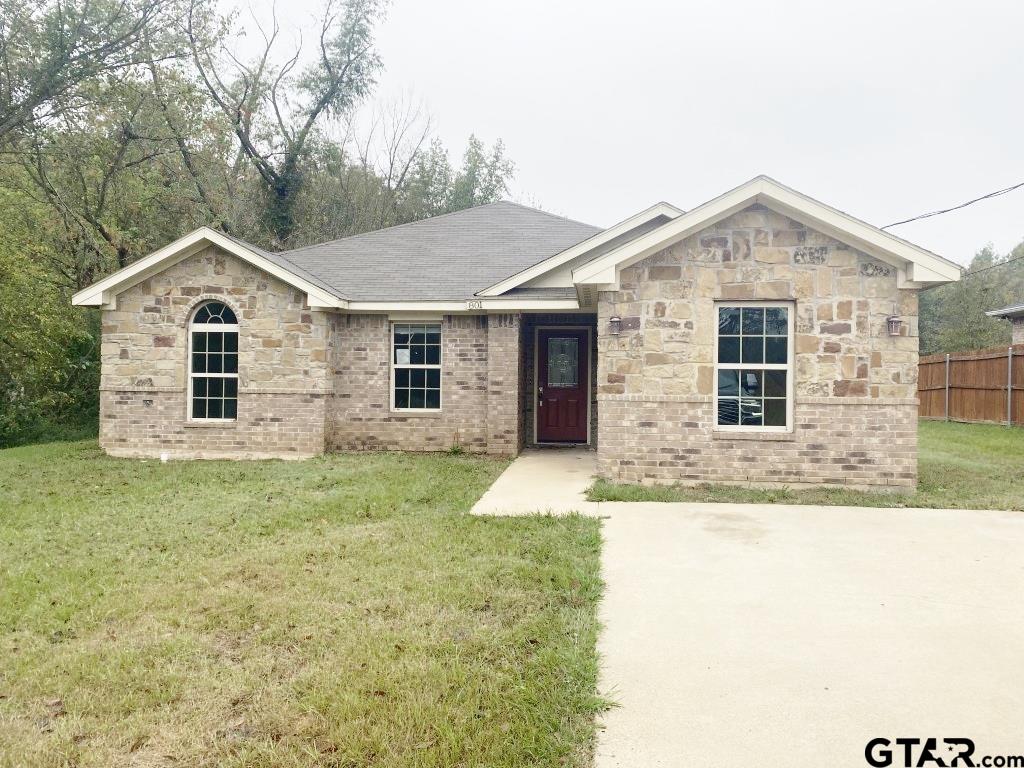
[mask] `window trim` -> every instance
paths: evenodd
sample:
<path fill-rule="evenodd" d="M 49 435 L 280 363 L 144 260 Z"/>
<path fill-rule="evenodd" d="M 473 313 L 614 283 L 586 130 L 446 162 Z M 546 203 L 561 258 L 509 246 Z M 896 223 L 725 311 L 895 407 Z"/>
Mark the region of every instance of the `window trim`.
<path fill-rule="evenodd" d="M 714 432 L 775 433 L 792 433 L 794 426 L 794 417 L 795 324 L 796 302 L 789 300 L 715 300 L 713 307 L 714 339 L 713 337 L 712 422 Z M 732 364 L 720 364 L 718 359 L 719 339 L 719 309 L 725 307 L 758 308 L 784 307 L 788 309 L 787 316 L 787 364 L 773 364 L 763 363 L 754 365 Z M 723 369 L 734 370 L 745 368 L 767 370 L 782 370 L 787 372 L 786 381 L 786 426 L 742 425 L 718 425 L 718 372 Z"/>
<path fill-rule="evenodd" d="M 441 414 L 444 407 L 443 363 L 445 358 L 444 347 L 444 331 L 443 324 L 440 320 L 412 319 L 394 319 L 389 322 L 388 328 L 389 334 L 389 390 L 390 412 L 402 414 Z M 441 339 L 439 354 L 439 362 L 435 364 L 403 364 L 399 365 L 395 363 L 395 328 L 399 325 L 410 325 L 437 326 Z M 395 405 L 396 371 L 399 368 L 408 370 L 415 369 L 431 370 L 435 369 L 439 371 L 438 383 L 439 401 L 439 408 L 400 408 Z"/>
<path fill-rule="evenodd" d="M 240 376 L 238 370 L 234 373 L 198 373 L 193 371 L 193 332 L 235 332 L 238 336 L 239 348 L 238 355 L 240 359 L 240 326 L 237 322 L 233 324 L 223 323 L 195 323 L 194 319 L 202 307 L 211 303 L 222 303 L 237 317 L 237 310 L 229 304 L 217 299 L 211 299 L 200 303 L 192 308 L 189 321 L 186 328 L 187 340 L 186 348 L 187 352 L 186 364 L 187 368 L 186 409 L 187 422 L 202 424 L 233 423 L 238 422 L 238 410 L 240 383 Z M 207 378 L 235 379 L 239 384 L 236 390 L 236 416 L 232 418 L 220 418 L 198 417 L 193 416 L 193 383 L 196 376 Z"/>

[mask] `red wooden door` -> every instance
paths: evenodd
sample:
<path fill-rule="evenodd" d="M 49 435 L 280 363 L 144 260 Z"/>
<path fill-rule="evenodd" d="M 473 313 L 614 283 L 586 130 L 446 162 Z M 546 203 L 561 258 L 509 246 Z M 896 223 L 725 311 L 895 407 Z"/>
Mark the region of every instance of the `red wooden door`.
<path fill-rule="evenodd" d="M 587 443 L 589 412 L 589 365 L 588 332 L 584 329 L 543 329 L 538 331 L 537 412 L 537 442 L 564 442 Z"/>

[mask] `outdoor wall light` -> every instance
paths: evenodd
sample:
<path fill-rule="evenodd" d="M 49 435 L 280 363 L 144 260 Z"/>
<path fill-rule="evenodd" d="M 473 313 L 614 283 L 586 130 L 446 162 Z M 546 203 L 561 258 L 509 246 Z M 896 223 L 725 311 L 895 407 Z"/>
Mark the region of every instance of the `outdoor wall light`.
<path fill-rule="evenodd" d="M 902 320 L 897 316 L 893 315 L 887 317 L 887 324 L 888 334 L 891 336 L 900 336 L 901 334 Z"/>
<path fill-rule="evenodd" d="M 616 315 L 609 318 L 609 333 L 612 335 L 619 335 L 621 331 L 622 323 L 622 318 Z"/>

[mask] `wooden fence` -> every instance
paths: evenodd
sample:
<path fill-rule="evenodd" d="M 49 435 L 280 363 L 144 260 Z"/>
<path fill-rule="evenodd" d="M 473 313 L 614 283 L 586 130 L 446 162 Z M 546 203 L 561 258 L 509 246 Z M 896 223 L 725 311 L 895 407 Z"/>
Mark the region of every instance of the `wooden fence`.
<path fill-rule="evenodd" d="M 1011 425 L 1024 425 L 1024 343 L 1012 346 L 983 349 L 949 355 L 940 354 L 921 357 L 919 363 L 918 394 L 920 403 L 919 414 L 922 418 L 940 419 L 968 422 L 990 422 Z"/>

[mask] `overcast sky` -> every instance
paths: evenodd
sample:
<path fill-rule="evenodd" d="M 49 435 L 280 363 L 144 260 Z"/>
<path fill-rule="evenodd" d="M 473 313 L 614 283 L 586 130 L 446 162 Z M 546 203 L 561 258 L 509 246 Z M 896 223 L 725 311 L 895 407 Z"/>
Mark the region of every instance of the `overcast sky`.
<path fill-rule="evenodd" d="M 517 166 L 512 198 L 596 225 L 610 225 L 662 199 L 688 210 L 762 172 L 877 226 L 957 203 L 1024 180 L 1024 2 L 917 0 L 742 0 L 681 2 L 573 0 L 394 0 L 377 37 L 385 67 L 377 97 L 388 101 L 411 92 L 434 118 L 435 131 L 457 157 L 471 132 L 489 143 L 500 137 Z M 897 228 L 893 232 L 961 263 L 989 241 L 1002 253 L 1024 238 L 1023 189 L 957 212 Z M 320 0 L 294 0 L 285 14 L 292 23 L 310 23 Z M 254 9 L 269 8 L 269 0 L 252 0 Z"/>

